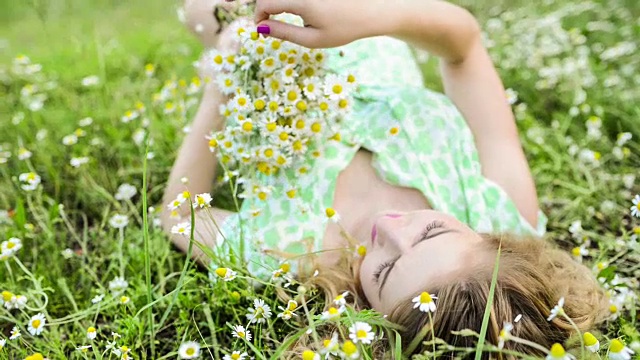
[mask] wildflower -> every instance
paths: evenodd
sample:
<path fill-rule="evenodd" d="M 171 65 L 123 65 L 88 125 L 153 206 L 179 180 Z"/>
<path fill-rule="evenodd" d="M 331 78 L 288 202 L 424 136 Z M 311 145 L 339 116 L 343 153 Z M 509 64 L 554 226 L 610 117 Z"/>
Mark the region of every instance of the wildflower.
<path fill-rule="evenodd" d="M 91 75 L 91 76 L 84 77 L 81 81 L 81 84 L 86 87 L 89 87 L 98 85 L 100 81 L 100 79 L 99 77 L 95 75 Z"/>
<path fill-rule="evenodd" d="M 199 343 L 191 341 L 190 342 L 186 342 L 181 344 L 179 348 L 178 353 L 181 359 L 192 359 L 196 358 L 201 355 L 200 354 L 200 347 Z"/>
<path fill-rule="evenodd" d="M 93 298 L 92 298 L 91 302 L 94 304 L 96 304 L 100 302 L 104 299 L 104 294 L 101 294 L 97 295 Z"/>
<path fill-rule="evenodd" d="M 111 281 L 109 283 L 109 288 L 113 295 L 116 296 L 122 293 L 126 290 L 128 286 L 128 282 L 122 277 L 116 277 Z"/>
<path fill-rule="evenodd" d="M 24 173 L 19 175 L 19 179 L 22 183 L 23 182 L 27 184 L 22 184 L 21 187 L 23 190 L 30 191 L 35 190 L 40 183 L 41 183 L 41 179 L 39 175 L 33 172 L 29 172 L 31 173 Z"/>
<path fill-rule="evenodd" d="M 32 154 L 32 152 L 31 152 L 25 148 L 21 147 L 18 151 L 18 159 L 21 160 L 25 160 L 31 158 Z"/>
<path fill-rule="evenodd" d="M 302 355 L 302 360 L 320 360 L 320 355 L 310 350 L 305 350 Z"/>
<path fill-rule="evenodd" d="M 126 183 L 124 183 L 119 186 L 116 193 L 114 197 L 117 200 L 121 201 L 125 200 L 129 200 L 135 196 L 137 192 L 137 191 L 136 187 L 130 184 Z"/>
<path fill-rule="evenodd" d="M 583 335 L 583 340 L 586 348 L 592 352 L 594 352 L 594 353 L 598 351 L 600 347 L 600 344 L 598 340 L 594 335 L 589 332 L 585 332 Z"/>
<path fill-rule="evenodd" d="M 248 355 L 246 352 L 234 351 L 230 355 L 228 354 L 223 357 L 223 360 L 244 360 Z"/>
<path fill-rule="evenodd" d="M 2 242 L 0 245 L 1 252 L 10 256 L 16 253 L 22 248 L 22 243 L 20 239 L 15 237 L 12 237 L 7 240 Z"/>
<path fill-rule="evenodd" d="M 340 219 L 340 217 L 338 213 L 332 208 L 326 208 L 325 213 L 327 217 L 328 218 L 337 223 Z"/>
<path fill-rule="evenodd" d="M 350 294 L 348 293 L 350 292 L 346 291 L 341 294 L 335 297 L 333 301 L 334 303 L 335 304 L 339 306 L 345 306 L 346 304 L 346 297 Z"/>
<path fill-rule="evenodd" d="M 190 222 L 184 222 L 173 226 L 171 229 L 171 233 L 176 234 L 187 236 L 189 236 L 191 230 L 191 226 Z"/>
<path fill-rule="evenodd" d="M 208 207 L 212 206 L 210 204 L 212 200 L 211 194 L 207 193 L 203 193 L 201 194 L 196 195 L 195 201 L 193 204 L 194 209 L 198 207 L 201 208 Z"/>
<path fill-rule="evenodd" d="M 349 328 L 349 333 L 350 331 L 349 337 L 354 343 L 361 342 L 364 344 L 369 344 L 373 341 L 374 337 L 374 332 L 373 334 L 372 327 L 367 323 L 358 321 Z"/>
<path fill-rule="evenodd" d="M 144 69 L 145 73 L 146 76 L 149 77 L 153 76 L 153 75 L 155 72 L 155 67 L 154 65 L 149 63 L 150 64 L 146 64 Z"/>
<path fill-rule="evenodd" d="M 586 244 L 584 244 L 578 247 L 574 247 L 571 252 L 574 259 L 575 259 L 580 262 L 582 262 L 583 256 L 586 256 L 590 254 L 586 248 Z"/>
<path fill-rule="evenodd" d="M 322 319 L 320 320 L 332 320 L 340 317 L 340 315 L 346 310 L 345 306 L 340 306 L 339 308 L 331 307 L 327 310 L 322 313 L 320 318 Z"/>
<path fill-rule="evenodd" d="M 557 304 L 551 311 L 550 315 L 547 319 L 547 321 L 551 321 L 552 320 L 559 315 L 563 315 L 564 313 L 563 307 L 564 305 L 564 301 L 565 301 L 564 297 L 561 297 Z"/>
<path fill-rule="evenodd" d="M 247 341 L 251 341 L 252 336 L 249 330 L 245 330 L 245 328 L 241 325 L 237 325 L 233 327 L 232 333 L 233 337 L 243 339 Z"/>
<path fill-rule="evenodd" d="M 433 299 L 437 299 L 437 297 L 426 292 L 422 292 L 420 295 L 412 299 L 412 302 L 414 302 L 414 309 L 418 307 L 420 311 L 425 312 L 434 312 L 436 309 L 436 305 Z"/>
<path fill-rule="evenodd" d="M 215 270 L 216 275 L 223 279 L 225 281 L 230 281 L 236 278 L 237 273 L 234 271 L 228 268 L 219 268 Z"/>
<path fill-rule="evenodd" d="M 571 360 L 576 358 L 573 355 L 567 354 L 561 344 L 557 343 L 556 343 L 554 344 L 553 344 L 548 355 L 546 356 L 546 360 Z"/>
<path fill-rule="evenodd" d="M 82 345 L 84 346 L 80 346 L 75 349 L 81 352 L 86 352 L 84 353 L 88 352 L 88 350 L 93 346 L 91 345 Z"/>
<path fill-rule="evenodd" d="M 91 340 L 95 339 L 97 335 L 97 331 L 95 327 L 92 326 L 87 329 L 87 338 Z"/>
<path fill-rule="evenodd" d="M 61 254 L 66 260 L 71 259 L 74 255 L 73 249 L 67 248 L 62 251 L 61 250 Z"/>
<path fill-rule="evenodd" d="M 609 348 L 609 359 L 614 360 L 630 360 L 633 353 L 635 352 L 629 348 L 625 346 L 623 342 L 617 339 L 611 341 Z"/>
<path fill-rule="evenodd" d="M 114 214 L 110 219 L 109 222 L 110 226 L 117 229 L 121 229 L 125 228 L 128 224 L 129 220 L 127 215 L 118 214 Z"/>
<path fill-rule="evenodd" d="M 39 313 L 37 315 L 33 316 L 29 322 L 28 329 L 29 333 L 34 336 L 39 335 L 41 334 L 43 330 L 46 323 L 46 319 L 44 315 L 45 314 Z"/>
<path fill-rule="evenodd" d="M 287 304 L 286 308 L 279 306 L 279 308 L 282 312 L 277 315 L 278 318 L 282 318 L 284 320 L 288 320 L 292 318 L 293 316 L 297 316 L 298 315 L 293 312 L 297 309 L 298 305 L 296 301 L 294 300 L 289 300 Z"/>
<path fill-rule="evenodd" d="M 367 250 L 366 246 L 362 245 L 358 245 L 360 246 L 357 246 L 356 251 L 357 256 L 362 257 L 366 256 Z"/>
<path fill-rule="evenodd" d="M 341 355 L 346 358 L 349 359 L 358 359 L 359 357 L 359 353 L 357 347 L 352 341 L 348 340 L 343 344 L 341 351 Z"/>
<path fill-rule="evenodd" d="M 290 264 L 288 263 L 284 263 L 280 265 L 280 267 L 272 272 L 272 280 L 276 280 L 282 277 L 290 271 Z"/>
<path fill-rule="evenodd" d="M 265 304 L 263 300 L 259 299 L 254 299 L 254 308 L 248 308 L 249 313 L 245 315 L 251 323 L 263 323 L 267 321 L 265 320 L 270 318 L 272 313 L 269 305 Z"/>
<path fill-rule="evenodd" d="M 500 332 L 499 335 L 499 339 L 498 348 L 503 350 L 505 342 L 508 341 L 511 335 L 511 331 L 513 330 L 513 324 L 509 322 L 504 322 L 503 327 Z"/>
<path fill-rule="evenodd" d="M 633 206 L 630 208 L 631 212 L 631 215 L 636 217 L 640 218 L 640 194 L 638 194 L 633 198 L 632 202 Z"/>
<path fill-rule="evenodd" d="M 78 121 L 79 126 L 84 127 L 91 125 L 93 123 L 93 119 L 91 117 L 87 117 L 82 119 Z"/>
<path fill-rule="evenodd" d="M 89 162 L 89 158 L 87 157 L 72 157 L 70 160 L 70 165 L 75 168 L 78 168 L 83 165 Z"/>
<path fill-rule="evenodd" d="M 0 350 L 1 350 L 5 347 L 6 343 L 6 339 L 0 339 Z"/>
<path fill-rule="evenodd" d="M 131 121 L 137 118 L 138 118 L 139 115 L 137 111 L 127 110 L 123 116 L 121 118 L 121 122 L 125 123 L 129 123 Z"/>
<path fill-rule="evenodd" d="M 338 354 L 339 347 L 338 338 L 338 333 L 334 332 L 331 339 L 327 339 L 323 340 L 323 346 L 320 350 L 320 354 L 325 355 L 325 358 L 330 358 L 329 355 L 337 356 Z"/>
<path fill-rule="evenodd" d="M 77 144 L 78 140 L 78 138 L 75 134 L 71 134 L 64 137 L 63 137 L 62 141 L 63 145 L 70 146 Z"/>
<path fill-rule="evenodd" d="M 130 298 L 128 296 L 124 296 L 124 295 L 120 297 L 120 300 L 119 300 L 122 305 L 128 304 L 130 302 Z"/>
<path fill-rule="evenodd" d="M 43 360 L 45 359 L 43 355 L 40 353 L 35 353 L 31 355 L 26 357 L 25 360 Z"/>
<path fill-rule="evenodd" d="M 14 340 L 20 337 L 21 335 L 20 329 L 16 326 L 14 326 L 11 331 L 10 334 L 10 340 Z"/>

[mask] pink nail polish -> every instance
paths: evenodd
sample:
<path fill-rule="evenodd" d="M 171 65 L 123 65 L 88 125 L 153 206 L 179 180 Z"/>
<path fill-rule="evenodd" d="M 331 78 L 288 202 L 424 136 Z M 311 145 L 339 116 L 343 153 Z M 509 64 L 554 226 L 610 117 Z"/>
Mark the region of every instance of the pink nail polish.
<path fill-rule="evenodd" d="M 263 34 L 267 35 L 270 34 L 270 29 L 268 25 L 266 25 L 262 24 L 257 27 L 257 31 L 259 34 Z"/>

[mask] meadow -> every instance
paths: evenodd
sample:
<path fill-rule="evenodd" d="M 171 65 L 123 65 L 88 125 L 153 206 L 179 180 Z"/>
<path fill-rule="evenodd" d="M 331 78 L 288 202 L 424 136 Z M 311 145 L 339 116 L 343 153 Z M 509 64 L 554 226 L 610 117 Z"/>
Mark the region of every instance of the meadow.
<path fill-rule="evenodd" d="M 196 110 L 202 87 L 193 66 L 203 48 L 180 22 L 176 1 L 69 0 L 29 1 L 0 0 L 0 139 L 0 292 L 0 359 L 111 359 L 244 358 L 243 352 L 257 359 L 282 358 L 293 342 L 323 322 L 324 302 L 314 290 L 274 282 L 256 291 L 241 268 L 233 269 L 241 275 L 231 281 L 221 281 L 219 272 L 204 270 L 173 246 L 158 225 L 158 208 L 175 154 Z M 584 351 L 578 337 L 564 346 L 576 357 L 622 359 L 617 341 L 640 355 L 639 305 L 640 241 L 640 4 L 634 0 L 496 1 L 459 1 L 478 17 L 485 33 L 485 42 L 505 84 L 536 184 L 542 209 L 549 219 L 546 241 L 553 241 L 591 269 L 611 295 L 610 319 L 594 334 L 601 345 L 599 352 Z M 372 325 L 376 335 L 389 338 L 394 330 L 379 313 L 347 309 L 341 323 L 343 333 L 357 320 Z M 274 313 L 266 323 L 246 325 L 247 307 L 254 307 L 254 299 L 263 299 Z M 424 69 L 426 87 L 441 89 L 436 60 L 416 51 Z M 213 193 L 213 206 L 234 210 L 236 206 L 228 185 L 217 181 Z M 371 359 L 372 347 L 360 344 L 352 349 L 341 342 L 335 352 L 346 358 L 354 348 L 362 359 Z M 296 317 L 283 316 L 290 305 L 277 296 L 278 291 L 306 301 L 295 308 Z M 466 352 L 500 351 L 486 343 Z M 250 331 L 252 339 L 238 335 L 238 324 Z M 424 359 L 438 357 L 436 350 L 417 357 Z M 391 345 L 394 356 L 402 351 Z"/>

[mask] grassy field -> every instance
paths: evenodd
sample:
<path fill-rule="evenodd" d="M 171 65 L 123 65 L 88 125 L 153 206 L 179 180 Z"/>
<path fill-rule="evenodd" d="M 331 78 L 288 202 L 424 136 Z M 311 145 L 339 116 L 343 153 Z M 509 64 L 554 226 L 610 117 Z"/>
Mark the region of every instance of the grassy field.
<path fill-rule="evenodd" d="M 175 359 L 182 344 L 192 341 L 199 343 L 202 358 L 220 358 L 234 351 L 246 351 L 257 359 L 276 357 L 288 340 L 302 335 L 308 324 L 304 315 L 289 322 L 274 318 L 267 326 L 251 326 L 254 339 L 247 343 L 231 336 L 231 326 L 245 323 L 245 310 L 255 298 L 263 299 L 277 312 L 276 284 L 255 292 L 244 277 L 232 282 L 218 282 L 176 250 L 153 223 L 145 230 L 143 215 L 143 176 L 145 168 L 145 134 L 153 139 L 147 166 L 147 204 L 158 204 L 185 127 L 190 123 L 200 94 L 187 91 L 196 74 L 191 63 L 200 56 L 201 47 L 178 20 L 175 1 L 0 0 L 0 95 L 0 233 L 4 251 L 19 238 L 22 248 L 0 260 L 0 302 L 0 359 L 22 359 L 39 352 L 50 359 Z M 537 183 L 542 210 L 549 216 L 548 238 L 574 254 L 597 274 L 612 294 L 611 320 L 596 333 L 603 347 L 598 356 L 607 357 L 611 340 L 619 339 L 640 353 L 638 298 L 640 270 L 640 215 L 632 215 L 633 199 L 640 191 L 640 55 L 640 5 L 634 0 L 513 2 L 487 1 L 465 2 L 482 22 L 490 52 L 509 91 L 524 146 Z M 384 319 L 373 312 L 348 313 L 351 320 L 366 321 L 384 330 Z M 440 89 L 435 60 L 424 63 L 426 85 Z M 214 205 L 232 210 L 231 194 L 222 187 L 214 193 Z M 24 190 L 21 175 L 32 172 L 41 176 L 41 182 L 34 191 Z M 119 200 L 116 195 L 121 184 L 133 184 L 137 193 L 129 200 Z M 37 314 L 45 315 L 43 332 L 33 336 L 28 329 Z M 114 214 L 126 214 L 129 224 L 120 230 L 109 223 Z M 166 87 L 176 87 L 171 99 L 159 101 L 153 96 Z M 325 305 L 320 300 L 309 302 L 308 314 L 319 314 Z M 27 297 L 26 307 L 14 308 L 11 295 Z M 129 110 L 137 110 L 141 116 L 128 122 L 122 120 Z M 20 329 L 21 336 L 10 341 L 13 329 Z M 362 358 L 368 358 L 368 348 L 362 347 Z M 98 335 L 91 340 L 90 327 Z M 579 347 L 572 352 L 582 357 Z"/>

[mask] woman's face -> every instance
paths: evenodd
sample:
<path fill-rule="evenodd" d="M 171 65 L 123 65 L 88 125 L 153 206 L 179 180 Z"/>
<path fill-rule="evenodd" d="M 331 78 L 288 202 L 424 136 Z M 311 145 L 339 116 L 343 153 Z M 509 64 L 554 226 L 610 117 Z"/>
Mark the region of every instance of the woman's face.
<path fill-rule="evenodd" d="M 363 290 L 371 306 L 384 314 L 389 314 L 397 302 L 424 291 L 431 293 L 450 281 L 454 281 L 455 277 L 471 269 L 480 262 L 485 261 L 492 255 L 478 252 L 478 245 L 482 240 L 481 236 L 453 217 L 434 210 L 422 210 L 406 213 L 394 212 L 382 213 L 376 216 L 371 233 L 371 240 L 367 247 L 367 253 L 360 267 L 360 278 Z"/>

